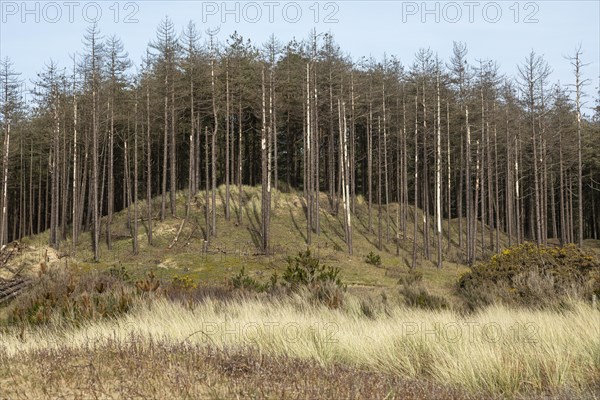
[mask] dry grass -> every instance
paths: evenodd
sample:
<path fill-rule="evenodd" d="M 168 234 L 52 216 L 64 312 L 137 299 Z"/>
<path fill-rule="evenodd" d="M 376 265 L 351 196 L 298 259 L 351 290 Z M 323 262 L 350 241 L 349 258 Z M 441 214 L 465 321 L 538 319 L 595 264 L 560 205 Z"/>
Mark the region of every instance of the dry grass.
<path fill-rule="evenodd" d="M 340 217 L 332 214 L 326 196 L 321 197 L 321 236 L 313 236 L 312 252 L 326 264 L 341 268 L 341 279 L 350 286 L 343 308 L 335 310 L 309 303 L 302 292 L 292 297 L 262 295 L 234 298 L 217 288 L 211 296 L 175 300 L 153 295 L 137 297 L 128 313 L 117 318 L 86 321 L 74 326 L 57 317 L 49 325 L 0 328 L 0 400 L 18 398 L 403 398 L 549 398 L 600 399 L 600 312 L 593 306 L 575 302 L 562 311 L 513 309 L 494 305 L 465 316 L 457 313 L 461 303 L 454 295 L 456 281 L 468 269 L 451 261 L 461 259 L 455 246 L 443 249 L 446 259 L 440 271 L 419 252 L 421 283 L 432 295 L 447 298 L 451 307 L 446 310 L 411 309 L 398 304 L 398 280 L 406 276 L 412 248 L 412 208 L 408 208 L 408 236 L 400 241 L 400 256 L 395 255 L 395 205 L 391 205 L 391 240 L 376 250 L 377 213 L 374 209 L 374 232 L 368 233 L 366 203 L 359 201 L 354 219 L 354 256 L 348 256 L 344 249 Z M 237 200 L 234 188 L 232 221 L 225 221 L 221 201 L 225 188 L 219 188 L 217 237 L 213 239 L 206 253 L 203 241 L 203 211 L 201 194 L 177 246 L 169 248 L 181 219 L 155 220 L 154 246 L 147 246 L 143 220 L 140 226 L 140 255 L 133 256 L 125 210 L 114 217 L 112 252 L 102 245 L 101 262 L 93 264 L 89 234 L 83 234 L 76 253 L 56 260 L 72 250 L 68 240 L 50 260 L 50 269 L 68 263 L 68 268 L 86 275 L 89 271 L 125 267 L 133 281 L 144 278 L 150 269 L 166 283 L 177 277 L 187 284 L 215 287 L 244 267 L 251 276 L 261 281 L 285 268 L 285 257 L 305 249 L 306 224 L 302 200 L 294 193 L 273 193 L 272 235 L 275 257 L 258 255 L 259 188 L 245 187 L 244 224 L 236 224 Z M 23 241 L 26 250 L 17 264 L 30 264 L 32 274 L 45 256 L 48 238 L 47 233 Z M 366 264 L 363 257 L 372 251 L 381 256 L 382 266 Z M 456 245 L 458 222 L 453 219 L 451 240 Z M 179 210 L 183 210 L 184 195 L 179 194 Z M 6 308 L 0 308 L 0 321 L 6 318 Z"/>
<path fill-rule="evenodd" d="M 386 397 L 386 392 L 400 394 L 398 398 L 424 398 L 428 396 L 403 396 L 402 382 L 412 382 L 407 388 L 421 387 L 416 382 L 426 382 L 424 392 L 440 387 L 440 397 L 480 396 L 509 397 L 553 395 L 559 398 L 600 398 L 597 383 L 600 379 L 600 312 L 589 305 L 576 302 L 568 312 L 513 310 L 498 306 L 491 307 L 469 316 L 460 316 L 450 311 L 427 311 L 380 303 L 372 304 L 368 313 L 363 301 L 350 296 L 342 310 L 332 310 L 307 304 L 302 296 L 285 299 L 248 298 L 228 301 L 207 300 L 194 304 L 183 304 L 162 299 L 138 304 L 132 313 L 116 319 L 93 322 L 79 328 L 59 327 L 3 332 L 0 336 L 0 381 L 9 384 L 16 395 L 54 385 L 55 395 L 63 388 L 75 391 L 80 384 L 83 396 L 92 396 L 90 390 L 107 391 L 138 387 L 147 379 L 157 392 L 138 390 L 134 393 L 155 393 L 148 397 L 160 398 L 169 385 L 183 385 L 193 392 L 174 392 L 178 398 L 196 398 L 206 394 L 229 397 L 221 383 L 234 378 L 222 371 L 192 367 L 209 354 L 221 354 L 215 357 L 236 364 L 234 354 L 240 354 L 250 365 L 250 381 L 261 378 L 261 370 L 251 366 L 266 359 L 275 364 L 282 358 L 292 366 L 311 365 L 324 371 L 339 371 L 338 383 L 328 387 L 320 386 L 323 382 L 305 368 L 298 368 L 281 387 L 272 383 L 264 394 L 257 392 L 255 397 L 303 397 Z M 94 380 L 94 384 L 84 382 L 57 365 L 64 363 Z M 252 397 L 257 386 L 246 387 L 236 378 L 235 390 L 246 390 L 245 395 Z M 110 372 L 133 370 L 139 360 L 139 372 L 121 373 Z M 194 376 L 205 376 L 204 384 L 195 382 Z M 206 382 L 211 382 L 218 387 L 214 393 Z M 67 397 L 82 397 L 73 392 L 65 392 Z M 48 360 L 35 367 L 34 359 Z M 189 345 L 194 351 L 177 351 Z M 24 379 L 36 370 L 35 379 Z M 360 396 L 370 391 L 375 396 Z M 177 350 L 170 356 L 169 347 Z M 186 379 L 193 383 L 176 383 Z"/>
<path fill-rule="evenodd" d="M 100 347 L 36 351 L 19 360 L 18 364 L 10 363 L 0 374 L 0 385 L 3 389 L 0 398 L 21 399 L 89 398 L 102 399 L 222 399 L 245 398 L 298 399 L 429 399 L 467 399 L 475 397 L 461 390 L 428 382 L 408 380 L 395 376 L 348 366 L 336 365 L 323 366 L 312 360 L 300 360 L 287 357 L 270 357 L 251 350 L 233 350 L 217 351 L 198 345 L 176 344 L 146 340 L 143 347 L 112 341 Z M 56 368 L 57 362 L 61 363 L 61 368 Z"/>

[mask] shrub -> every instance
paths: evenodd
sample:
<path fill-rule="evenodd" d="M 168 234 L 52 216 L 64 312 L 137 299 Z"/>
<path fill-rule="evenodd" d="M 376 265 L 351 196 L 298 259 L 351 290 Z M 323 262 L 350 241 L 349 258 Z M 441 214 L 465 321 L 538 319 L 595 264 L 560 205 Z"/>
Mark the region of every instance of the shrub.
<path fill-rule="evenodd" d="M 117 279 L 122 281 L 127 282 L 131 280 L 129 273 L 123 265 L 119 269 L 117 266 L 113 266 L 109 269 L 108 274 Z"/>
<path fill-rule="evenodd" d="M 340 269 L 322 264 L 318 258 L 311 255 L 308 249 L 304 252 L 300 252 L 294 257 L 288 257 L 287 266 L 280 280 L 277 273 L 273 273 L 268 282 L 264 283 L 258 281 L 246 274 L 243 266 L 238 274 L 228 280 L 232 288 L 260 292 L 269 292 L 276 295 L 281 290 L 285 293 L 299 293 L 306 292 L 310 299 L 326 305 L 331 308 L 337 308 L 341 306 L 346 288 L 339 277 Z"/>
<path fill-rule="evenodd" d="M 412 285 L 420 283 L 422 280 L 423 276 L 422 272 L 419 271 L 414 269 L 410 269 L 407 273 L 403 273 L 400 277 L 398 283 L 404 286 L 412 286 Z"/>
<path fill-rule="evenodd" d="M 110 272 L 94 272 L 84 275 L 76 275 L 72 272 L 64 269 L 53 269 L 42 275 L 32 289 L 15 299 L 11 306 L 8 322 L 19 324 L 32 324 L 36 325 L 47 324 L 54 321 L 79 323 L 84 320 L 112 317 L 128 312 L 132 305 L 134 295 L 133 288 Z"/>
<path fill-rule="evenodd" d="M 253 278 L 246 274 L 244 266 L 242 267 L 239 273 L 231 278 L 230 277 L 229 283 L 233 288 L 237 289 L 254 291 L 258 292 L 262 292 L 268 289 L 268 285 L 261 283 Z"/>
<path fill-rule="evenodd" d="M 400 294 L 404 297 L 406 305 L 413 307 L 415 307 L 432 310 L 440 310 L 449 308 L 449 305 L 445 298 L 430 294 L 423 286 L 415 287 L 403 286 L 400 290 Z"/>
<path fill-rule="evenodd" d="M 281 286 L 289 292 L 296 292 L 300 290 L 307 290 L 309 298 L 313 301 L 323 304 L 330 308 L 339 308 L 343 303 L 346 287 L 339 277 L 340 269 L 338 268 L 322 264 L 318 258 L 312 256 L 309 249 L 304 252 L 299 252 L 297 256 L 293 257 L 288 257 L 286 270 L 283 272 Z"/>
<path fill-rule="evenodd" d="M 312 256 L 309 249 L 304 252 L 299 252 L 295 258 L 288 257 L 287 262 L 287 267 L 282 276 L 284 282 L 283 285 L 293 289 L 299 286 L 310 286 L 320 282 L 330 282 L 340 287 L 344 287 L 339 277 L 340 268 L 321 264 L 318 258 Z"/>
<path fill-rule="evenodd" d="M 313 301 L 323 304 L 329 308 L 334 309 L 338 309 L 343 305 L 344 299 L 345 286 L 333 281 L 323 281 L 315 284 L 309 288 L 310 296 Z"/>
<path fill-rule="evenodd" d="M 369 264 L 376 266 L 381 266 L 381 264 L 382 264 L 380 255 L 377 254 L 371 251 L 370 253 L 365 256 L 365 261 L 368 265 Z"/>
<path fill-rule="evenodd" d="M 193 289 L 197 287 L 197 285 L 191 277 L 187 275 L 177 275 L 175 276 L 174 276 L 171 283 L 171 287 L 174 288 L 182 289 L 186 290 L 189 289 Z"/>
<path fill-rule="evenodd" d="M 135 285 L 138 290 L 138 293 L 149 293 L 156 292 L 160 285 L 160 281 L 156 277 L 152 271 L 150 271 L 145 279 L 138 281 L 136 281 Z"/>
<path fill-rule="evenodd" d="M 497 301 L 511 305 L 523 305 L 535 307 L 560 306 L 570 297 L 580 298 L 590 300 L 594 294 L 600 295 L 600 261 L 573 245 L 569 245 L 562 247 L 542 246 L 527 243 L 509 248 L 493 256 L 486 262 L 477 264 L 466 274 L 459 279 L 457 291 L 471 309 L 490 304 Z"/>

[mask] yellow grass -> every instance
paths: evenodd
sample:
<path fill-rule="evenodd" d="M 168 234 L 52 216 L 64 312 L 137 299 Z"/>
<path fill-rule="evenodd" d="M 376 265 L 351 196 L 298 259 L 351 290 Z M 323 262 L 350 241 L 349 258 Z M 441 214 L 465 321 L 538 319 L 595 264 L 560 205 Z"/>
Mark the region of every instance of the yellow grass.
<path fill-rule="evenodd" d="M 135 336 L 135 346 L 148 346 L 158 341 L 163 343 L 201 345 L 224 351 L 251 348 L 261 354 L 314 360 L 324 366 L 338 363 L 356 366 L 409 378 L 420 379 L 461 387 L 473 392 L 511 397 L 527 393 L 553 392 L 567 390 L 590 395 L 593 383 L 600 379 L 600 312 L 591 305 L 576 303 L 567 311 L 549 311 L 514 310 L 496 305 L 472 315 L 461 316 L 451 311 L 431 311 L 411 309 L 400 306 L 379 305 L 371 318 L 366 317 L 360 299 L 349 297 L 342 311 L 310 305 L 300 296 L 288 299 L 251 299 L 228 301 L 207 300 L 193 305 L 169 302 L 163 299 L 138 304 L 133 312 L 118 319 L 94 322 L 78 328 L 42 328 L 23 332 L 11 331 L 0 333 L 0 359 L 17 361 L 20 357 L 41 350 L 55 350 L 100 348 L 115 341 L 126 345 Z"/>

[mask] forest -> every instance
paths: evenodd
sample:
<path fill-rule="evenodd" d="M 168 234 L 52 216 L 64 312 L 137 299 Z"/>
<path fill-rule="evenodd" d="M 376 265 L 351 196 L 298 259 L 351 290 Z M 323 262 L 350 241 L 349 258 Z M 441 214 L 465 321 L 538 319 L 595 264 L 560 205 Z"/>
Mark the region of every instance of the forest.
<path fill-rule="evenodd" d="M 519 65 L 500 65 L 497 60 L 474 58 L 465 42 L 454 42 L 450 49 L 423 48 L 401 60 L 403 38 L 388 40 L 390 53 L 374 58 L 347 54 L 331 32 L 308 31 L 305 38 L 283 42 L 275 35 L 259 44 L 235 31 L 229 35 L 190 23 L 181 27 L 164 17 L 145 49 L 127 50 L 126 42 L 93 24 L 83 31 L 81 48 L 66 48 L 66 65 L 40 60 L 38 76 L 27 83 L 8 57 L 0 62 L 0 398 L 145 398 L 502 399 L 600 399 L 600 99 L 587 50 L 576 44 L 552 67 L 535 49 L 521 55 Z M 553 82 L 553 67 L 564 71 L 568 81 Z"/>
<path fill-rule="evenodd" d="M 582 245 L 585 239 L 599 239 L 600 226 L 600 100 L 586 98 L 585 54 L 579 46 L 563 61 L 572 67 L 572 82 L 551 83 L 551 67 L 535 50 L 524 55 L 516 76 L 505 76 L 494 59 L 471 60 L 465 43 L 455 42 L 450 59 L 442 61 L 432 49 L 421 49 L 411 61 L 392 56 L 352 59 L 335 41 L 331 33 L 310 32 L 306 39 L 281 43 L 274 34 L 265 44 L 257 44 L 235 32 L 221 42 L 216 31 L 202 31 L 192 22 L 182 29 L 165 17 L 140 61 L 131 60 L 121 40 L 90 25 L 83 37 L 83 48 L 73 50 L 72 65 L 62 66 L 50 61 L 40 67 L 30 102 L 24 101 L 20 76 L 7 57 L 0 65 L 1 95 L 0 114 L 2 155 L 0 245 L 49 230 L 49 245 L 75 253 L 82 232 L 90 232 L 96 261 L 102 247 L 112 249 L 112 215 L 127 208 L 133 253 L 138 253 L 140 231 L 152 246 L 154 221 L 176 216 L 185 224 L 193 203 L 203 206 L 202 239 L 209 243 L 218 233 L 216 188 L 225 185 L 224 218 L 241 224 L 245 215 L 233 211 L 244 202 L 243 186 L 261 186 L 260 223 L 261 252 L 270 253 L 271 192 L 297 190 L 303 194 L 307 245 L 320 233 L 320 193 L 326 193 L 331 213 L 343 216 L 343 234 L 348 253 L 352 254 L 352 217 L 358 201 L 368 204 L 368 230 L 376 235 L 378 247 L 411 237 L 414 243 L 412 267 L 416 267 L 418 251 L 441 267 L 445 249 L 451 246 L 449 221 L 458 221 L 458 248 L 463 264 L 471 265 L 485 248 L 499 253 L 501 233 L 506 235 L 509 246 L 526 242 Z M 177 207 L 177 192 L 186 193 L 185 208 Z M 407 211 L 412 207 L 423 210 L 422 221 Z M 160 198 L 160 207 L 153 206 L 153 198 Z M 418 234 L 423 248 L 416 247 Z"/>

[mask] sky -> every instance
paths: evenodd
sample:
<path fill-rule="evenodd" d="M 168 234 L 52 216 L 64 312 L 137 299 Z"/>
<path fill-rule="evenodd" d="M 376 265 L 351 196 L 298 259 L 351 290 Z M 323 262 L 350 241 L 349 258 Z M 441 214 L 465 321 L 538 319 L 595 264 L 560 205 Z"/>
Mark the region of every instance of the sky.
<path fill-rule="evenodd" d="M 70 69 L 72 55 L 83 50 L 82 40 L 86 29 L 95 20 L 104 36 L 116 35 L 121 38 L 134 64 L 139 66 L 147 45 L 156 35 L 156 28 L 165 15 L 170 17 L 180 33 L 191 19 L 200 31 L 219 30 L 217 37 L 222 44 L 234 30 L 257 45 L 265 43 L 272 33 L 283 43 L 295 38 L 299 40 L 306 38 L 314 27 L 319 32 L 331 32 L 343 51 L 356 60 L 364 56 L 382 59 L 384 55 L 395 55 L 407 66 L 412 64 L 416 52 L 421 48 L 429 48 L 443 60 L 449 60 L 454 40 L 466 43 L 469 49 L 468 60 L 475 65 L 479 59 L 492 59 L 498 62 L 502 73 L 516 77 L 517 67 L 532 50 L 543 56 L 552 68 L 551 81 L 566 84 L 574 82 L 572 67 L 566 58 L 580 45 L 583 51 L 584 78 L 588 79 L 584 111 L 589 115 L 597 97 L 600 78 L 600 0 L 490 1 L 374 1 L 354 0 L 332 1 L 270 1 L 162 1 L 80 1 L 72 0 L 42 1 L 0 0 L 0 58 L 9 57 L 27 87 L 32 87 L 31 82 L 50 60 Z"/>

